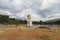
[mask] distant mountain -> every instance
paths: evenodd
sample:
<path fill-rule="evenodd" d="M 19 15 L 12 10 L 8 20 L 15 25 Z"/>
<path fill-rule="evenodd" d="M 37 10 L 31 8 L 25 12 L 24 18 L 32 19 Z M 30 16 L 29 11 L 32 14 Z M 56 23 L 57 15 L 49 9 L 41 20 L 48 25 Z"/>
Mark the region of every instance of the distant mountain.
<path fill-rule="evenodd" d="M 60 24 L 60 18 L 56 19 L 46 21 L 47 23 L 54 24 Z"/>
<path fill-rule="evenodd" d="M 60 18 L 55 19 L 49 20 L 46 22 L 53 22 L 60 21 Z"/>

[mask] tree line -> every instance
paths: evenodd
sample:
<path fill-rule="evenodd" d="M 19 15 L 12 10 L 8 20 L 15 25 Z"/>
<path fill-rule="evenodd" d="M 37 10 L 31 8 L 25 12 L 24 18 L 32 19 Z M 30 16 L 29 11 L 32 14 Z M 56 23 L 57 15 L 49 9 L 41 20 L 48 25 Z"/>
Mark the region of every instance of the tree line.
<path fill-rule="evenodd" d="M 51 21 L 53 20 L 43 21 L 40 20 L 39 22 L 35 21 L 33 21 L 33 24 L 37 24 L 44 25 L 60 25 L 60 20 L 54 21 L 56 20 Z"/>
<path fill-rule="evenodd" d="M 22 19 L 9 18 L 9 16 L 6 15 L 2 15 L 0 14 L 0 24 L 16 24 L 17 26 L 18 24 L 27 24 L 27 21 L 26 20 L 22 20 Z M 48 25 L 49 24 L 50 25 L 51 24 L 52 25 L 52 24 L 58 24 L 59 25 L 60 24 L 60 20 L 54 21 L 54 20 L 53 21 L 45 21 L 44 23 L 43 21 L 40 20 L 39 22 L 38 21 L 33 21 L 33 24 Z M 54 21 L 54 22 L 53 21 Z"/>

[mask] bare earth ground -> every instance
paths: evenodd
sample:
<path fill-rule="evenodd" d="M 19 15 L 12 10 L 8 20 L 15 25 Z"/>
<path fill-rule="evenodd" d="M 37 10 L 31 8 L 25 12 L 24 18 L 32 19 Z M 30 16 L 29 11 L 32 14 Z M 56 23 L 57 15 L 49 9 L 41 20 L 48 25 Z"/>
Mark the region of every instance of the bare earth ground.
<path fill-rule="evenodd" d="M 53 28 L 50 29 L 45 29 L 45 28 L 28 29 L 28 27 L 21 26 L 21 29 L 19 29 L 18 27 L 13 27 L 13 28 L 0 28 L 0 40 L 60 40 L 60 27 L 57 27 L 57 32 L 53 32 Z M 22 30 L 21 30 L 22 29 Z"/>

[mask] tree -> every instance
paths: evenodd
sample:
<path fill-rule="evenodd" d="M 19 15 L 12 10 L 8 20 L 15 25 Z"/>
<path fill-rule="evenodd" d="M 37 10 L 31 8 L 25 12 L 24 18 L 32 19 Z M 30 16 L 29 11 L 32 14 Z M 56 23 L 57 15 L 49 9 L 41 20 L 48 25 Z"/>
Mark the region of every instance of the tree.
<path fill-rule="evenodd" d="M 43 24 L 43 22 L 41 21 L 39 21 L 39 24 Z"/>

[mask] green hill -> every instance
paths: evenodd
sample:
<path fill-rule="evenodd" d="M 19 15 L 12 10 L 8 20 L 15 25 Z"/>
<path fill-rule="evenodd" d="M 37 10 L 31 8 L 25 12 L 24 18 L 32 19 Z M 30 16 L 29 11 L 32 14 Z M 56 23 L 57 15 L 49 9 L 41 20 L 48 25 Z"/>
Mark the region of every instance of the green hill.
<path fill-rule="evenodd" d="M 0 24 L 26 24 L 26 20 L 21 20 L 20 18 L 20 20 L 13 18 L 9 18 L 9 16 L 5 15 L 1 15 L 0 13 Z"/>

